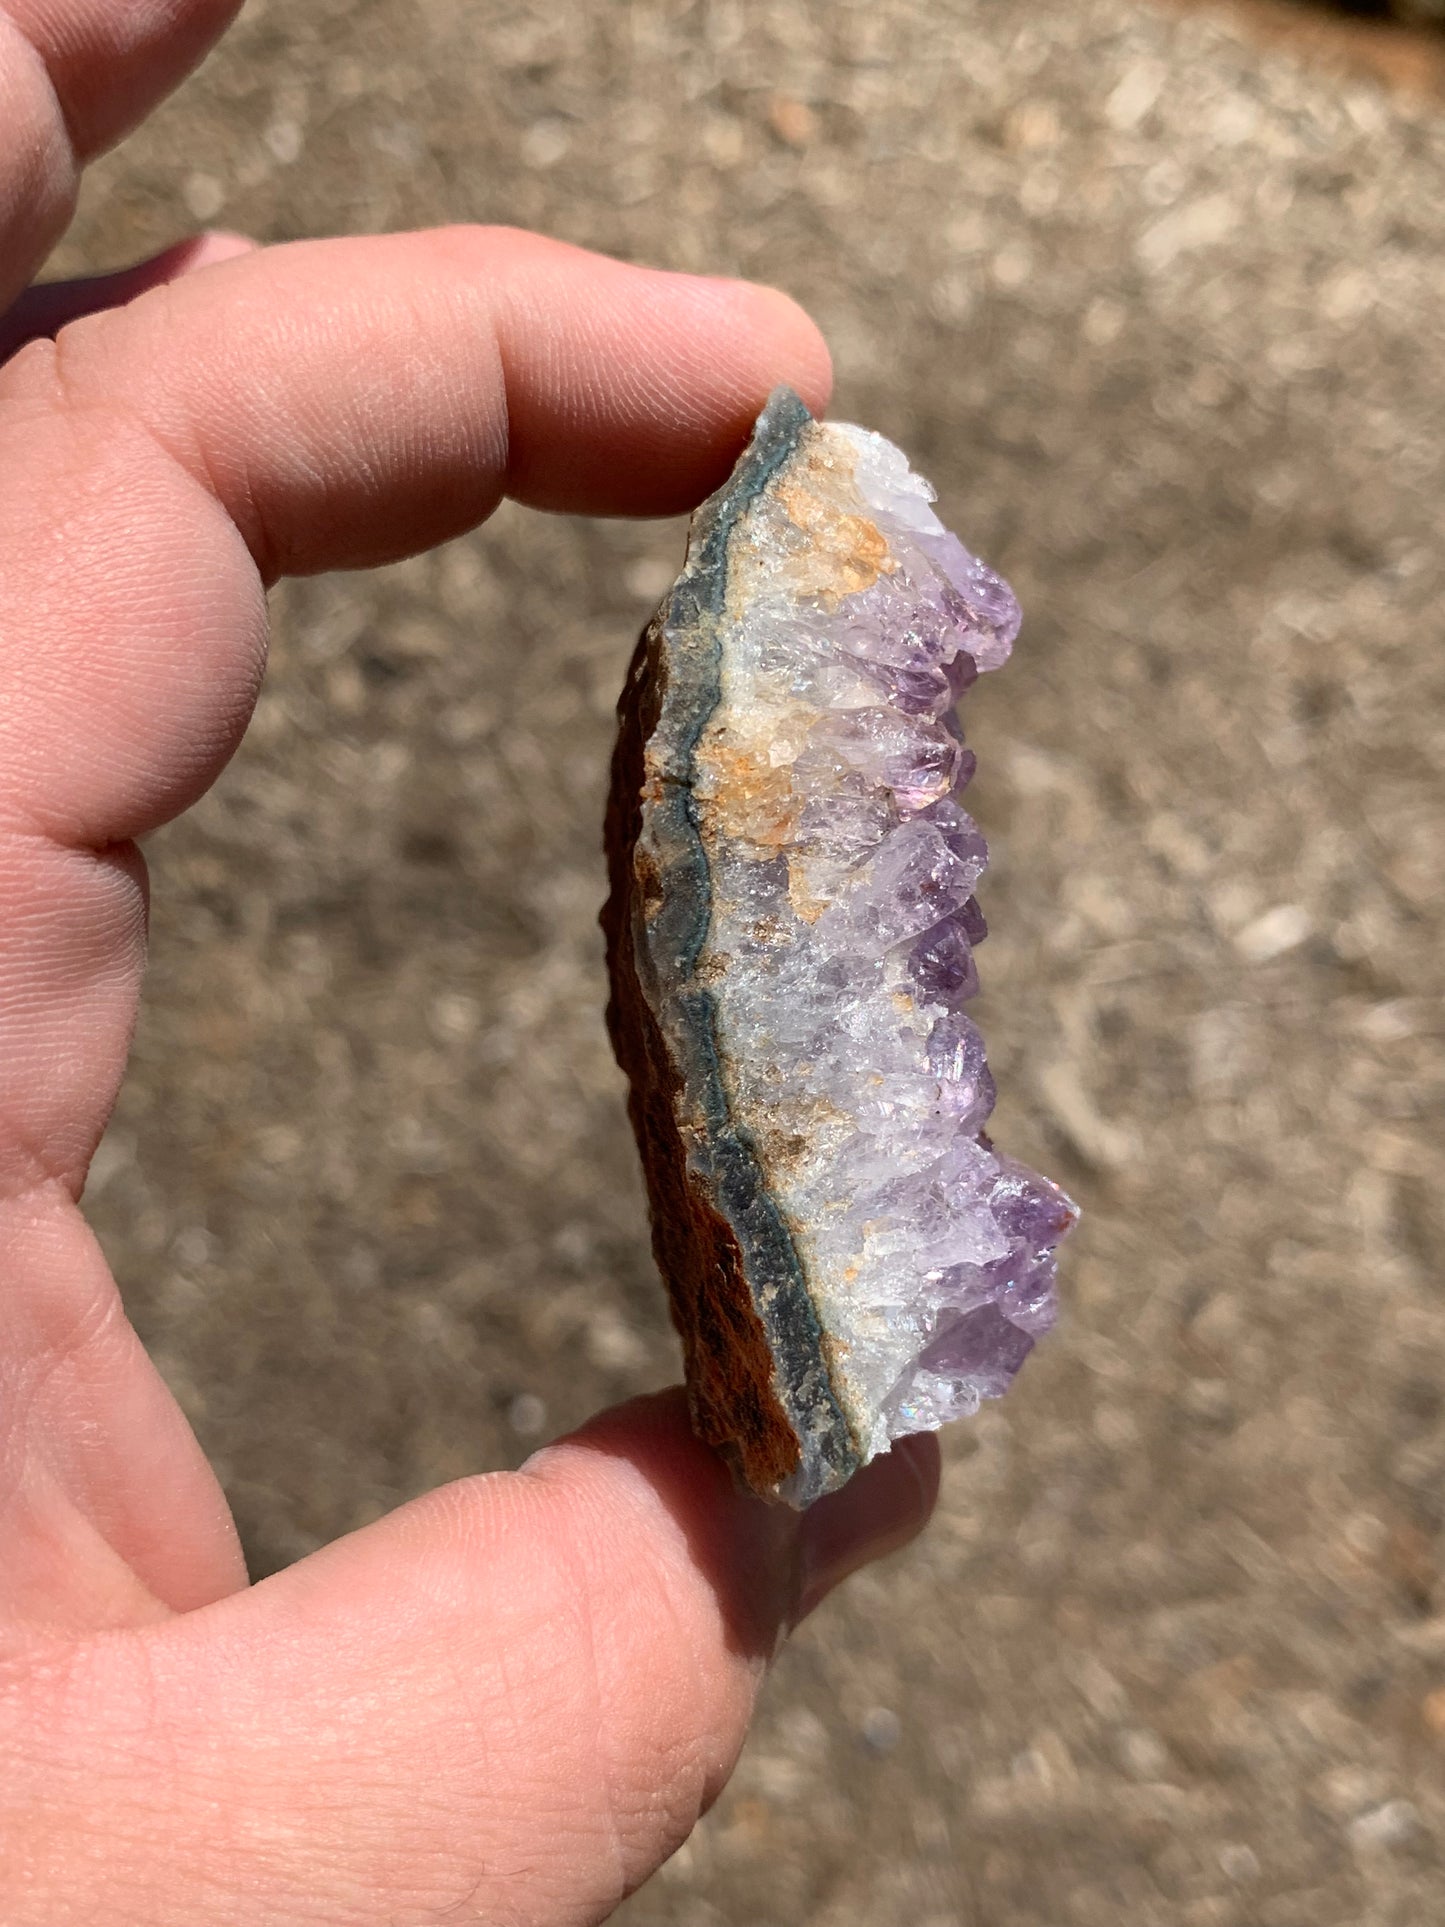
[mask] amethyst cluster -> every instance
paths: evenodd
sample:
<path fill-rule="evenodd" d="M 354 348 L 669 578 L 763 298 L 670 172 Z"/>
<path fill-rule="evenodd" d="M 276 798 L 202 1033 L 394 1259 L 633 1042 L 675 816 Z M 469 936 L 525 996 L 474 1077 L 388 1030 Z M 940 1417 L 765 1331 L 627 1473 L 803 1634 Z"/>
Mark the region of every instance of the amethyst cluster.
<path fill-rule="evenodd" d="M 965 1007 L 979 987 L 974 953 L 987 931 L 975 894 L 988 858 L 983 836 L 958 799 L 974 771 L 955 710 L 977 675 L 1006 661 L 1020 622 L 1012 592 L 938 522 L 931 489 L 883 438 L 850 425 L 817 423 L 789 390 L 772 397 L 730 482 L 697 513 L 683 575 L 643 637 L 623 699 L 608 835 L 613 892 L 604 915 L 613 985 L 610 1020 L 648 1178 L 656 1250 L 683 1338 L 695 1419 L 759 1491 L 806 1505 L 905 1433 L 936 1427 L 1002 1392 L 1056 1314 L 1054 1252 L 1077 1213 L 1058 1186 L 995 1151 L 985 1129 L 995 1098 L 982 1038 Z"/>

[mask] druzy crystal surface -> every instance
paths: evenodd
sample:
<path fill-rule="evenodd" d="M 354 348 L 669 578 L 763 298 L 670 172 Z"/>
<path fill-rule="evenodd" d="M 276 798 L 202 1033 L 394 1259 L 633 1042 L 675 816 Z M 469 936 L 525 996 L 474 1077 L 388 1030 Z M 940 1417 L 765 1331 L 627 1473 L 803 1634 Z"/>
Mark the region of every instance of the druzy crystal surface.
<path fill-rule="evenodd" d="M 906 1433 L 935 1428 L 1003 1392 L 1055 1315 L 1055 1248 L 1077 1214 L 1059 1187 L 996 1151 L 985 1130 L 995 1098 L 981 1034 L 968 1013 L 985 925 L 975 894 L 988 857 L 984 838 L 959 799 L 974 770 L 955 712 L 976 676 L 1005 662 L 1020 624 L 1012 592 L 937 520 L 932 491 L 888 441 L 855 426 L 816 422 L 794 394 L 777 391 L 730 481 L 694 518 L 685 570 L 642 639 L 623 698 L 608 831 L 612 894 L 604 915 L 614 993 L 609 1016 L 647 1175 L 656 1250 L 684 1342 L 694 1418 L 759 1491 L 804 1506 Z"/>

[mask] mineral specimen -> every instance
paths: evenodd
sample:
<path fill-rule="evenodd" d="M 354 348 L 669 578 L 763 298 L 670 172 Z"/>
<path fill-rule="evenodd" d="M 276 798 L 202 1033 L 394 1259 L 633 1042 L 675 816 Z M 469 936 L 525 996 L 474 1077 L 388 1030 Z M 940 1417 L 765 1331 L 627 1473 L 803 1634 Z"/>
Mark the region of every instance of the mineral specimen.
<path fill-rule="evenodd" d="M 988 856 L 980 831 L 956 799 L 974 771 L 954 710 L 977 674 L 1006 660 L 1020 622 L 1012 592 L 938 522 L 931 489 L 888 441 L 854 426 L 818 423 L 788 389 L 773 394 L 730 481 L 696 513 L 683 574 L 642 637 L 623 695 L 607 832 L 612 895 L 604 912 L 613 994 L 608 1017 L 647 1177 L 655 1250 L 683 1340 L 694 1421 L 758 1491 L 803 1507 L 904 1434 L 938 1426 L 1002 1392 L 1056 1314 L 1054 1251 L 1077 1212 L 1057 1186 L 995 1151 L 984 1129 L 995 1098 L 982 1038 L 963 1006 L 979 987 L 973 953 L 986 928 L 974 894 Z"/>

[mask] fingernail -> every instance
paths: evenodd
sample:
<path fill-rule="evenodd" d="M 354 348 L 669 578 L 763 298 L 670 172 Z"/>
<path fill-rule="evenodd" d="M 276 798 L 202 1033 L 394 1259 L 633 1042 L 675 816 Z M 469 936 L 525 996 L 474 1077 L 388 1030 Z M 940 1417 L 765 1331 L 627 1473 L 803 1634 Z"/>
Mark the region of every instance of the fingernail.
<path fill-rule="evenodd" d="M 804 1516 L 800 1537 L 801 1585 L 796 1621 L 806 1616 L 840 1582 L 862 1566 L 906 1544 L 922 1529 L 933 1509 L 938 1483 L 938 1453 L 935 1439 L 928 1437 L 906 1439 L 858 1473 L 842 1490 L 815 1503 Z"/>

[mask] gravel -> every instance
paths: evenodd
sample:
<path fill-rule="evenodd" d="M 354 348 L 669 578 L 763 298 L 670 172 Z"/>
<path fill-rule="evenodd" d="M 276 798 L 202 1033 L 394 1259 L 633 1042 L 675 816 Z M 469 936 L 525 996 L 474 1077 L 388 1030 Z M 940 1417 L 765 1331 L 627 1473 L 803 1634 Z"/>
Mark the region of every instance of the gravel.
<path fill-rule="evenodd" d="M 999 1140 L 1065 1180 L 1087 1212 L 1065 1267 L 1066 1320 L 1006 1401 L 953 1432 L 944 1504 L 929 1539 L 825 1606 L 781 1661 L 735 1783 L 689 1846 L 620 1915 L 636 1927 L 1413 1927 L 1435 1914 L 1445 1867 L 1445 1504 L 1442 899 L 1445 126 L 1438 99 L 1305 63 L 1230 18 L 1121 0 L 634 0 L 628 5 L 309 0 L 258 6 L 175 103 L 92 176 L 64 265 L 113 263 L 208 219 L 271 238 L 466 218 L 514 221 L 671 266 L 746 273 L 786 285 L 817 313 L 837 351 L 840 413 L 883 429 L 939 484 L 945 517 L 1015 583 L 1028 618 L 1013 668 L 972 697 L 976 811 L 992 842 L 982 1012 L 1001 1088 Z M 602 1021 L 600 818 L 613 704 L 636 628 L 679 561 L 680 527 L 560 522 L 505 509 L 482 534 L 376 576 L 309 581 L 278 593 L 276 665 L 247 744 L 209 799 L 153 842 L 155 953 L 133 1071 L 91 1182 L 92 1207 L 134 1313 L 222 1469 L 259 1574 L 444 1477 L 519 1460 L 543 1436 L 677 1371 Z"/>

